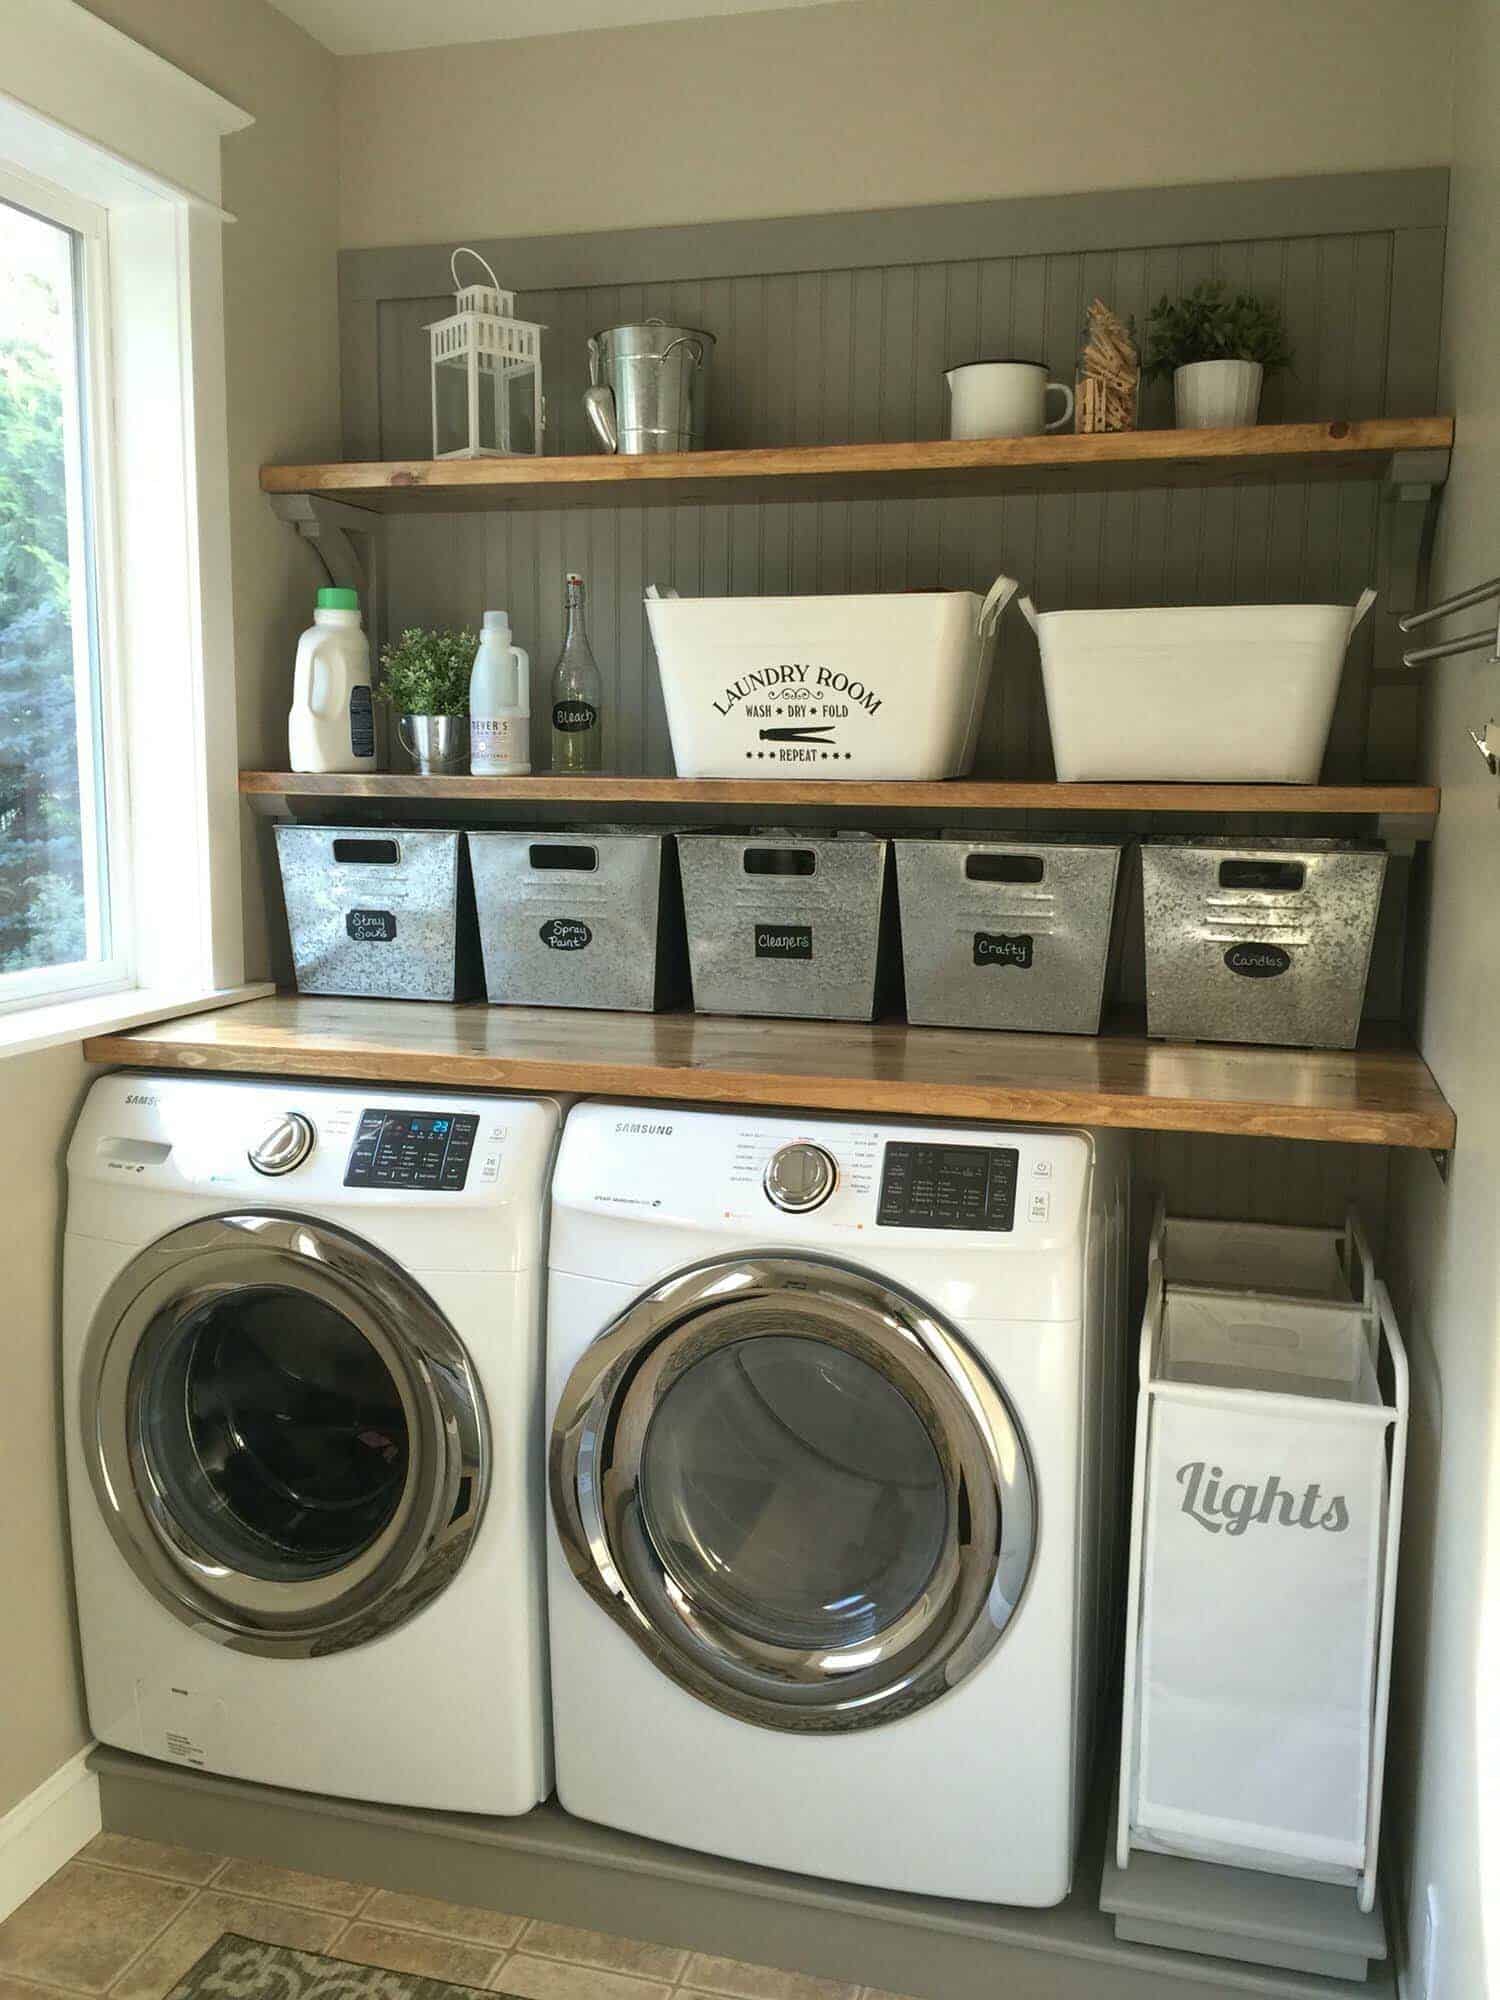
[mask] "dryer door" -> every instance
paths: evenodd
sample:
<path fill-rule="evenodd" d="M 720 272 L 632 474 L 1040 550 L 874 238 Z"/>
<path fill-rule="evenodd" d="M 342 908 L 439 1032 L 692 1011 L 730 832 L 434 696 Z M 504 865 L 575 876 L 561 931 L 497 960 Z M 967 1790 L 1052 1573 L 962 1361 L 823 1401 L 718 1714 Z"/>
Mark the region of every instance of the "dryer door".
<path fill-rule="evenodd" d="M 844 1731 L 886 1722 L 928 1704 L 973 1672 L 998 1641 L 1018 1603 L 1035 1551 L 1035 1494 L 1023 1438 L 1003 1395 L 962 1338 L 911 1296 L 831 1259 L 767 1255 L 692 1267 L 637 1301 L 587 1349 L 566 1384 L 551 1436 L 550 1479 L 556 1524 L 575 1576 L 660 1668 L 702 1700 L 749 1722 L 795 1731 Z"/>
<path fill-rule="evenodd" d="M 385 1256 L 342 1229 L 301 1216 L 254 1212 L 216 1216 L 179 1228 L 136 1257 L 105 1296 L 91 1329 L 82 1372 L 81 1436 L 98 1502 L 122 1554 L 161 1603 L 203 1635 L 249 1653 L 308 1656 L 336 1652 L 379 1636 L 426 1604 L 457 1573 L 480 1519 L 488 1478 L 488 1428 L 478 1385 L 456 1334 L 426 1292 Z"/>

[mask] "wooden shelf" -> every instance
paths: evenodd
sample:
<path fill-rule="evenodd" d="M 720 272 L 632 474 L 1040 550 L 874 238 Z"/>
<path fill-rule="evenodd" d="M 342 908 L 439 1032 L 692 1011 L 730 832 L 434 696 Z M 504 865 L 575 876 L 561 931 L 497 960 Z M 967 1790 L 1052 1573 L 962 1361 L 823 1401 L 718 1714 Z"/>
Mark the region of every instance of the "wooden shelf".
<path fill-rule="evenodd" d="M 943 781 L 695 780 L 623 776 L 486 778 L 400 774 L 303 774 L 246 770 L 240 774 L 240 791 L 257 802 L 287 798 L 423 802 L 446 807 L 476 802 L 516 805 L 646 805 L 783 807 L 814 806 L 821 808 L 1013 811 L 1371 816 L 1431 819 L 1439 812 L 1440 789 L 1421 785 L 1336 786 L 1015 782 L 978 780 Z"/>
<path fill-rule="evenodd" d="M 545 458 L 383 461 L 264 466 L 260 483 L 267 494 L 311 494 L 379 511 L 636 504 L 966 495 L 1060 489 L 1091 490 L 1149 485 L 1387 478 L 1396 453 L 1450 451 L 1455 427 L 1448 416 L 1106 434 L 797 446 L 646 456 L 589 455 Z M 1427 482 L 1442 479 L 1442 467 L 1423 471 Z"/>
<path fill-rule="evenodd" d="M 1125 1028 L 1097 1038 L 913 1028 L 900 1023 L 852 1024 L 281 996 L 84 1042 L 86 1060 L 111 1065 L 348 1079 L 459 1090 L 511 1089 L 855 1112 L 1292 1138 L 1447 1150 L 1455 1140 L 1456 1120 L 1423 1061 L 1407 1044 L 1379 1034 L 1351 1053 L 1154 1043 Z"/>

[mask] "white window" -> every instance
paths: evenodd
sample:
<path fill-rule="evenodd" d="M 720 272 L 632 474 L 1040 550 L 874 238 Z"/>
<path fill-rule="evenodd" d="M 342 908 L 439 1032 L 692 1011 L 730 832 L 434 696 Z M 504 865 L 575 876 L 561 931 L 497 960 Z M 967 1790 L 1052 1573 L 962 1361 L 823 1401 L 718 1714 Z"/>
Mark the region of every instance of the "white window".
<path fill-rule="evenodd" d="M 51 998 L 122 989 L 131 983 L 128 826 L 116 725 L 118 654 L 101 617 L 102 599 L 112 595 L 107 545 L 110 451 L 107 420 L 104 212 L 17 176 L 0 173 L 0 1009 L 9 1010 Z"/>
<path fill-rule="evenodd" d="M 220 139 L 251 121 L 235 107 L 70 0 L 29 0 L 25 8 L 0 7 L 0 1051 L 207 1003 L 239 988 L 243 967 L 229 546 Z"/>

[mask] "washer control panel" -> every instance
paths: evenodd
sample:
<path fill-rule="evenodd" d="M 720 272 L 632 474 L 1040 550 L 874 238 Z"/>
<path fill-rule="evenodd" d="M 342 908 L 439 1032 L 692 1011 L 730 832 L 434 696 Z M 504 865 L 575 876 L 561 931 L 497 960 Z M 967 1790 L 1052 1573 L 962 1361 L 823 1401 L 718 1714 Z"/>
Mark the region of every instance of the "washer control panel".
<path fill-rule="evenodd" d="M 1014 1229 L 1020 1155 L 1018 1148 L 889 1141 L 884 1148 L 876 1222 L 878 1226 L 1008 1232 Z"/>
<path fill-rule="evenodd" d="M 362 1111 L 342 1184 L 349 1187 L 410 1187 L 441 1190 L 463 1190 L 479 1123 L 477 1116 L 457 1113 L 419 1114 L 394 1109 L 369 1109 Z"/>

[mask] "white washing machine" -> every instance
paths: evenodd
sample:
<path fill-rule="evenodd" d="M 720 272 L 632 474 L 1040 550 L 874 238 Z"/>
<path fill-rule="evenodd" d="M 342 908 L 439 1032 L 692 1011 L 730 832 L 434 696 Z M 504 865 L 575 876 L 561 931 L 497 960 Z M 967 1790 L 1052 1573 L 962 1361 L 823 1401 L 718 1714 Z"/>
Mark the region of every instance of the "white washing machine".
<path fill-rule="evenodd" d="M 71 1144 L 65 1261 L 64 1384 L 71 1525 L 88 1705 L 96 1736 L 129 1751 L 262 1782 L 389 1803 L 502 1814 L 525 1812 L 550 1790 L 543 1585 L 542 1308 L 546 1196 L 562 1111 L 554 1101 L 427 1094 L 391 1088 L 113 1074 L 91 1088 Z"/>
<path fill-rule="evenodd" d="M 558 1796 L 572 1813 L 686 1847 L 875 1887 L 1046 1906 L 1067 1894 L 1077 1845 L 1102 1649 L 1113 1606 L 1129 1175 L 1119 1135 L 585 1104 L 569 1113 L 554 1179 L 549 1289 L 549 1610 Z"/>

